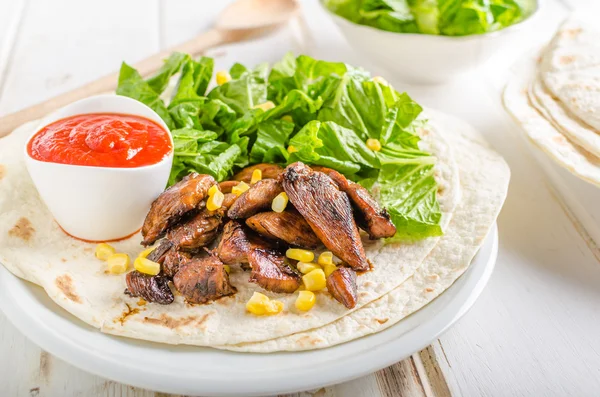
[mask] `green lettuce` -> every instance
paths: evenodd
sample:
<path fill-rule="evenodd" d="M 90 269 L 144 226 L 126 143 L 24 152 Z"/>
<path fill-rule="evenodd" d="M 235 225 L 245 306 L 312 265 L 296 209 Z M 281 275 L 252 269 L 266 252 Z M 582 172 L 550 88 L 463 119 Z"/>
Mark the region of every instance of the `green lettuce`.
<path fill-rule="evenodd" d="M 251 68 L 236 63 L 229 71 L 231 80 L 219 86 L 209 89 L 214 71 L 213 59 L 205 57 L 194 59 L 184 54 L 173 54 L 155 75 L 145 80 L 137 71 L 126 64 L 122 66 L 117 93 L 135 98 L 154 109 L 165 121 L 170 128 L 174 143 L 174 159 L 169 184 L 175 183 L 190 172 L 208 173 L 219 181 L 228 180 L 235 171 L 250 164 L 275 163 L 285 166 L 296 161 L 333 168 L 374 192 L 381 205 L 387 208 L 398 231 L 394 239 L 417 239 L 441 235 L 441 213 L 437 198 L 437 185 L 434 175 L 436 158 L 420 149 L 417 131 L 427 122 L 419 118 L 422 108 L 405 93 L 400 93 L 381 79 L 374 79 L 364 70 L 342 63 L 319 60 L 303 55 L 296 57 L 289 53 L 270 70 L 266 64 Z M 364 10 L 341 0 L 336 0 L 345 11 L 353 10 L 374 21 L 404 18 L 414 25 L 421 22 L 408 19 L 402 0 L 372 0 L 361 2 Z M 167 104 L 161 99 L 171 78 L 178 74 L 178 81 L 170 100 Z M 377 140 L 382 148 L 373 152 L 367 140 Z M 508 18 L 509 9 L 495 9 L 498 17 Z"/>
<path fill-rule="evenodd" d="M 528 11 L 524 0 L 325 0 L 325 5 L 333 12 L 353 22 L 392 32 L 405 33 L 419 33 L 440 35 L 459 36 L 487 33 L 501 29 L 521 21 Z"/>

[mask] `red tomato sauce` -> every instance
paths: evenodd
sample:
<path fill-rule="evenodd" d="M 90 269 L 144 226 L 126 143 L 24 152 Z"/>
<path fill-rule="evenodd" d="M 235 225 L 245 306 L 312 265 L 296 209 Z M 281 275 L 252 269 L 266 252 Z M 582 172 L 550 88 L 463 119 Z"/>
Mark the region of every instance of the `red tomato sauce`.
<path fill-rule="evenodd" d="M 74 116 L 56 121 L 40 130 L 29 142 L 27 149 L 30 156 L 39 161 L 86 166 L 128 168 L 132 168 L 156 164 L 166 157 L 172 150 L 172 146 L 169 136 L 169 132 L 154 121 L 136 115 L 112 114 L 87 114 Z"/>

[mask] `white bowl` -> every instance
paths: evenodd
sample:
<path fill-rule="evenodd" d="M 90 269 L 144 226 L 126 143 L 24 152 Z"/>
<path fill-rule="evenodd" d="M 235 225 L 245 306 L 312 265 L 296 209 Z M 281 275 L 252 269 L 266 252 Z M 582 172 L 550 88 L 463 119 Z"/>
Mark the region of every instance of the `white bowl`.
<path fill-rule="evenodd" d="M 173 159 L 173 151 L 159 163 L 135 168 L 119 168 L 70 165 L 40 161 L 32 158 L 25 146 L 25 162 L 30 175 L 41 197 L 59 225 L 69 234 L 77 238 L 90 241 L 109 241 L 124 238 L 137 232 L 141 227 L 152 202 L 164 189 L 168 181 Z M 75 102 L 47 116 L 32 136 L 45 126 L 57 120 L 76 115 L 94 113 L 115 113 L 141 116 L 156 122 L 167 131 L 170 131 L 163 120 L 149 107 L 131 98 L 115 95 L 99 95 Z"/>
<path fill-rule="evenodd" d="M 330 15 L 352 47 L 385 69 L 397 73 L 399 77 L 409 83 L 432 84 L 444 83 L 462 74 L 470 72 L 485 62 L 494 54 L 527 37 L 526 28 L 530 27 L 541 6 L 541 0 L 537 0 L 535 6 L 524 20 L 501 30 L 484 34 L 464 36 L 447 36 L 411 33 L 396 33 L 354 23 L 330 11 L 320 0 L 321 7 Z"/>

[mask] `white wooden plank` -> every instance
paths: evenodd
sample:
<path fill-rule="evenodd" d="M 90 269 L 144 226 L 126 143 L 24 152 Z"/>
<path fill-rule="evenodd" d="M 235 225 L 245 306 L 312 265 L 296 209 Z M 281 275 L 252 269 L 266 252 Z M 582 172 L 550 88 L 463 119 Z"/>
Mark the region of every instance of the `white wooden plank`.
<path fill-rule="evenodd" d="M 11 59 L 15 42 L 17 41 L 19 30 L 27 5 L 27 1 L 23 0 L 10 2 L 1 2 L 0 5 L 0 95 L 1 97 L 8 70 L 9 60 Z"/>
<path fill-rule="evenodd" d="M 122 60 L 134 62 L 154 53 L 158 50 L 158 10 L 157 1 L 137 0 L 128 1 L 110 0 L 99 2 L 84 2 L 76 0 L 61 0 L 55 1 L 29 0 L 26 17 L 23 22 L 20 37 L 9 65 L 9 71 L 0 106 L 0 114 L 9 113 L 76 87 L 118 69 Z"/>

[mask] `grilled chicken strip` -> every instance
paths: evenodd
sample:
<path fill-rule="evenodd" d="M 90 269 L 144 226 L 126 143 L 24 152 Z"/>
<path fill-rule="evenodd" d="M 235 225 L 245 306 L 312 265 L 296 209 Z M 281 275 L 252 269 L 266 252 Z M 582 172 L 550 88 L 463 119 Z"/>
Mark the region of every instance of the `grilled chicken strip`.
<path fill-rule="evenodd" d="M 226 193 L 225 192 L 223 201 L 222 206 L 226 210 L 230 208 L 234 203 L 237 200 L 238 196 L 234 194 L 230 193 Z"/>
<path fill-rule="evenodd" d="M 257 284 L 266 290 L 278 293 L 292 293 L 300 287 L 301 283 L 300 275 L 288 265 L 285 262 L 285 256 L 280 251 L 273 249 L 255 249 L 250 250 L 248 254 L 249 263 L 252 269 L 249 281 Z"/>
<path fill-rule="evenodd" d="M 192 252 L 211 243 L 217 236 L 221 225 L 225 210 L 224 208 L 212 212 L 205 208 L 200 212 L 184 222 L 177 225 L 169 230 L 167 234 L 167 239 L 179 250 Z"/>
<path fill-rule="evenodd" d="M 151 252 L 146 258 L 157 263 L 162 264 L 172 247 L 172 243 L 168 240 L 162 240 L 158 246 L 154 249 Z"/>
<path fill-rule="evenodd" d="M 357 223 L 359 227 L 367 232 L 371 239 L 386 238 L 394 236 L 396 232 L 396 226 L 390 221 L 390 216 L 385 208 L 381 208 L 366 189 L 360 185 L 347 179 L 339 172 L 326 167 L 314 166 L 313 170 L 327 174 L 338 186 L 338 188 L 348 194 L 354 209 Z"/>
<path fill-rule="evenodd" d="M 219 183 L 219 190 L 224 193 L 231 193 L 233 187 L 240 183 L 239 181 L 231 180 L 227 181 L 224 181 Z"/>
<path fill-rule="evenodd" d="M 135 297 L 140 297 L 147 301 L 165 305 L 172 303 L 174 300 L 174 296 L 168 284 L 169 281 L 167 277 L 160 275 L 153 276 L 144 274 L 135 270 L 127 274 L 126 279 L 127 288 L 125 293 Z"/>
<path fill-rule="evenodd" d="M 217 248 L 218 257 L 226 264 L 241 264 L 248 263 L 252 270 L 249 281 L 256 283 L 265 289 L 274 292 L 285 292 L 290 293 L 298 289 L 301 283 L 300 275 L 288 266 L 285 262 L 285 256 L 273 245 L 256 235 L 249 233 L 241 223 L 232 220 L 225 225 L 222 238 Z"/>
<path fill-rule="evenodd" d="M 198 258 L 191 260 L 177 272 L 173 279 L 174 284 L 177 289 L 185 298 L 187 302 L 201 304 L 218 299 L 225 296 L 231 295 L 237 291 L 230 283 L 228 274 L 224 267 L 224 264 L 216 257 L 211 255 L 201 259 Z"/>
<path fill-rule="evenodd" d="M 347 308 L 351 309 L 355 307 L 357 302 L 357 291 L 356 274 L 354 270 L 344 267 L 340 267 L 330 274 L 326 281 L 326 285 L 328 290 L 333 297 Z"/>
<path fill-rule="evenodd" d="M 180 268 L 187 264 L 191 260 L 192 256 L 188 253 L 179 251 L 174 248 L 167 252 L 161 267 L 162 272 L 168 277 L 173 278 Z"/>
<path fill-rule="evenodd" d="M 168 228 L 180 220 L 182 216 L 190 211 L 200 208 L 203 204 L 203 200 L 207 194 L 208 189 L 216 183 L 213 177 L 209 175 L 200 175 L 196 173 L 191 173 L 185 177 L 179 182 L 166 190 L 153 202 L 144 222 L 142 229 L 142 234 L 143 238 L 142 245 L 147 246 L 152 244 L 166 232 Z"/>
<path fill-rule="evenodd" d="M 298 212 L 288 210 L 281 213 L 271 211 L 256 214 L 246 220 L 246 225 L 261 235 L 271 239 L 282 240 L 291 245 L 309 249 L 316 249 L 321 242 L 312 230 L 310 226 Z"/>
<path fill-rule="evenodd" d="M 288 166 L 284 171 L 282 185 L 291 202 L 309 224 L 314 232 L 326 247 L 355 270 L 360 271 L 368 270 L 369 266 L 355 221 L 349 199 L 346 193 L 340 191 L 330 177 L 323 173 L 313 171 L 301 162 L 297 162 Z"/>
<path fill-rule="evenodd" d="M 242 194 L 237 199 L 229 209 L 227 214 L 229 218 L 234 219 L 247 218 L 257 213 L 270 208 L 273 200 L 277 195 L 283 191 L 281 183 L 274 179 L 264 179 L 259 181 Z"/>
<path fill-rule="evenodd" d="M 241 170 L 241 171 L 234 175 L 233 179 L 237 181 L 243 181 L 250 184 L 252 174 L 256 169 L 260 169 L 262 173 L 262 179 L 274 179 L 278 178 L 283 170 L 283 168 L 276 164 L 262 163 L 247 167 Z"/>
<path fill-rule="evenodd" d="M 249 243 L 242 224 L 236 221 L 229 221 L 224 225 L 222 236 L 217 248 L 217 255 L 223 263 L 231 265 L 244 263 L 248 263 L 247 253 L 249 249 Z"/>

